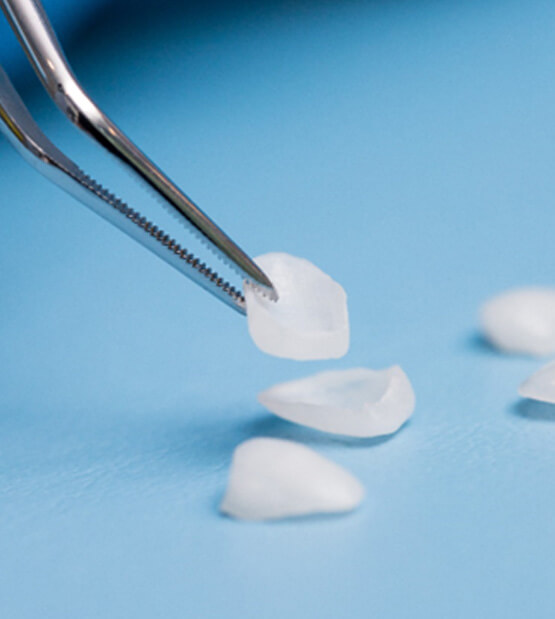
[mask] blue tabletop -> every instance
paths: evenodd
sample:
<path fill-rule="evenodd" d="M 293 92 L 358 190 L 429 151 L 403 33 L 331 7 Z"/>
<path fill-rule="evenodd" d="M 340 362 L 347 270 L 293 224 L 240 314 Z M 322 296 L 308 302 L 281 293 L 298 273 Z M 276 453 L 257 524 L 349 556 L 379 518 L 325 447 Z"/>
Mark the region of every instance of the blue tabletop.
<path fill-rule="evenodd" d="M 476 309 L 488 296 L 515 284 L 554 284 L 555 4 L 548 0 L 443 2 L 267 2 L 250 3 L 141 7 L 130 13 L 116 6 L 68 32 L 68 54 L 82 81 L 100 104 L 214 219 L 253 255 L 276 249 L 309 258 L 343 284 L 349 295 L 353 347 L 343 360 L 300 364 L 266 357 L 250 341 L 244 320 L 34 173 L 3 141 L 0 145 L 2 228 L 0 271 L 0 616 L 7 619 L 238 618 L 552 617 L 554 605 L 555 411 L 517 400 L 516 386 L 542 362 L 496 354 L 477 337 Z M 358 512 L 346 517 L 251 525 L 224 519 L 217 512 L 234 446 L 253 436 L 285 437 L 303 442 L 350 469 L 367 487 L 367 500 Z M 383 367 L 397 363 L 405 369 L 417 393 L 414 419 L 392 438 L 357 441 L 337 439 L 273 418 L 256 403 L 255 393 L 275 383 L 330 368 Z M 12 62 L 25 99 L 47 133 L 85 168 L 141 209 L 146 195 L 55 110 L 22 63 Z"/>

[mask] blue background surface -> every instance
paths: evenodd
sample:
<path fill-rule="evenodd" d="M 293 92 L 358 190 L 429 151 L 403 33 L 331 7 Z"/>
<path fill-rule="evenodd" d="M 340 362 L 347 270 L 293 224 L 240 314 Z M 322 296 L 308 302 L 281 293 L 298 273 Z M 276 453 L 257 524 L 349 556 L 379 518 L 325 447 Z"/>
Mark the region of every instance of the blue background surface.
<path fill-rule="evenodd" d="M 50 1 L 77 74 L 100 104 L 218 223 L 254 255 L 278 249 L 309 258 L 341 282 L 349 294 L 353 347 L 342 361 L 302 364 L 264 357 L 249 340 L 245 321 L 34 173 L 4 142 L 0 144 L 2 236 L 0 255 L 0 616 L 7 619 L 189 617 L 317 618 L 354 617 L 554 617 L 555 411 L 518 400 L 516 388 L 541 362 L 495 354 L 476 334 L 476 309 L 488 296 L 515 284 L 554 284 L 555 3 L 485 0 L 472 2 L 276 2 L 144 7 L 124 4 L 86 15 L 80 26 Z M 368 488 L 365 506 L 348 517 L 252 525 L 225 520 L 217 512 L 234 446 L 253 435 L 301 440 L 353 471 Z M 257 406 L 255 394 L 272 384 L 327 368 L 381 367 L 399 362 L 413 381 L 418 403 L 414 418 L 395 437 L 365 441 L 339 440 L 274 418 Z M 3 33 L 1 49 L 41 127 L 72 157 L 141 210 L 146 195 L 55 110 Z"/>

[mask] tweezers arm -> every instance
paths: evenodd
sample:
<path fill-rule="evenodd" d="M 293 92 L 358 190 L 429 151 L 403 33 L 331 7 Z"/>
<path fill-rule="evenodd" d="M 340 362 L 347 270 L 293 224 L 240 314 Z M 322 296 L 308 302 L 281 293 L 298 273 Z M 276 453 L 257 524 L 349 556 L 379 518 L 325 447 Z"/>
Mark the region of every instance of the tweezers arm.
<path fill-rule="evenodd" d="M 12 28 L 18 37 L 31 63 L 49 94 L 64 114 L 75 124 L 135 172 L 155 190 L 169 207 L 212 244 L 222 257 L 233 264 L 245 278 L 259 285 L 275 298 L 275 292 L 270 281 L 251 259 L 209 218 L 151 161 L 118 128 L 96 105 L 83 89 L 70 68 L 52 27 L 39 0 L 0 0 L 0 4 Z"/>
<path fill-rule="evenodd" d="M 87 175 L 70 159 L 61 152 L 44 134 L 36 124 L 0 65 L 0 133 L 4 134 L 16 149 L 36 170 L 136 241 L 240 313 L 245 313 L 245 303 L 242 294 L 222 278 L 213 270 L 184 248 L 175 240 Z"/>

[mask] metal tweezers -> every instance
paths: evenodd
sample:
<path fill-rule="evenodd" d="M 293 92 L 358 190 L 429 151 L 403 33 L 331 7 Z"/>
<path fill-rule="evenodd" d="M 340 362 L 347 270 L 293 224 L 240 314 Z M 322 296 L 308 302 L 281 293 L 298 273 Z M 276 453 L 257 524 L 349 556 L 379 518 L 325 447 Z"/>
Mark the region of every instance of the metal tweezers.
<path fill-rule="evenodd" d="M 165 206 L 239 274 L 243 280 L 256 287 L 269 298 L 276 300 L 277 294 L 270 280 L 259 267 L 150 160 L 123 133 L 98 107 L 80 85 L 69 66 L 53 29 L 39 0 L 0 0 L 0 5 L 34 69 L 51 98 L 68 118 L 95 141 L 129 168 L 161 197 Z M 104 218 L 221 300 L 241 313 L 245 313 L 245 301 L 241 290 L 234 287 L 203 262 L 135 210 L 115 196 L 86 174 L 45 136 L 36 124 L 4 71 L 0 65 L 0 129 L 23 157 L 45 176 Z"/>

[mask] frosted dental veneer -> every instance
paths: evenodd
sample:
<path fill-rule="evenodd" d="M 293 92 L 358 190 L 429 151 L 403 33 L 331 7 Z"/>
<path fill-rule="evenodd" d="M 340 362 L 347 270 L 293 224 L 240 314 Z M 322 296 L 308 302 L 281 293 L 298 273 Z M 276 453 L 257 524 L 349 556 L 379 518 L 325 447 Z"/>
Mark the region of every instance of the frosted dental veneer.
<path fill-rule="evenodd" d="M 555 353 L 555 289 L 546 287 L 527 287 L 508 291 L 493 298 L 484 304 L 481 311 L 481 324 L 484 336 L 495 346 L 505 352 L 527 354 L 537 356 L 542 356 Z"/>
<path fill-rule="evenodd" d="M 274 356 L 300 360 L 313 360 L 343 357 L 349 348 L 349 327 L 346 294 L 339 284 L 309 261 L 283 253 L 268 253 L 254 260 L 269 277 L 277 290 L 279 297 L 277 302 L 268 299 L 250 285 L 245 285 L 245 294 L 249 332 L 256 345 L 263 351 Z"/>
<path fill-rule="evenodd" d="M 268 438 L 255 438 L 244 442 L 236 448 L 233 456 L 228 486 L 220 508 L 223 513 L 239 519 L 250 520 L 267 520 L 314 514 L 349 512 L 359 505 L 364 495 L 364 490 L 360 482 L 344 469 L 305 446 L 290 441 Z"/>
<path fill-rule="evenodd" d="M 535 373 L 522 383 L 519 389 L 519 394 L 523 397 L 550 403 L 555 404 L 555 362 L 550 362 Z"/>
<path fill-rule="evenodd" d="M 258 397 L 259 402 L 273 413 L 287 420 L 326 432 L 359 437 L 370 437 L 394 433 L 412 415 L 415 405 L 415 395 L 409 379 L 398 365 L 382 370 L 374 370 L 362 368 L 346 370 L 322 372 L 310 377 L 280 384 L 260 393 Z"/>

